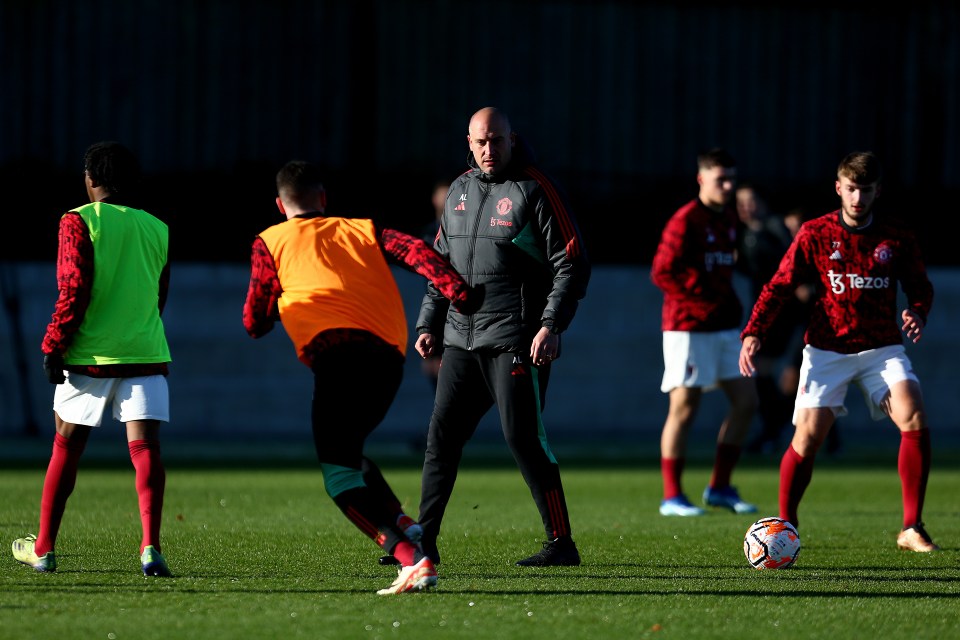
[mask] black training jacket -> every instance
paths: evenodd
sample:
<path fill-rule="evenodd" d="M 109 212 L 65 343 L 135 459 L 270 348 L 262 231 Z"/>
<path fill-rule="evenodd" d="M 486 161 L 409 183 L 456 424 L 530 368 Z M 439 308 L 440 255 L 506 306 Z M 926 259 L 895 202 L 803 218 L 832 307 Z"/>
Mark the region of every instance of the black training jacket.
<path fill-rule="evenodd" d="M 587 288 L 591 270 L 579 229 L 566 198 L 552 181 L 535 166 L 532 153 L 517 135 L 513 155 L 506 171 L 495 177 L 480 171 L 472 156 L 467 157 L 470 169 L 451 183 L 434 249 L 449 260 L 470 286 L 480 289 L 481 305 L 469 315 L 457 311 L 429 282 L 417 321 L 417 333 L 443 334 L 443 345 L 471 350 L 520 351 L 529 349 L 533 336 L 544 325 L 559 333 L 568 327 Z"/>

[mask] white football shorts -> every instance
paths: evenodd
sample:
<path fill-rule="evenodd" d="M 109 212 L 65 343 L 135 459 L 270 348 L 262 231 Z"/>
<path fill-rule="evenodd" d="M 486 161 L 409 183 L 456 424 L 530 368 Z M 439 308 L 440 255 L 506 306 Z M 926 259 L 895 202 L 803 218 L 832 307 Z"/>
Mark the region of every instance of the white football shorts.
<path fill-rule="evenodd" d="M 52 408 L 65 422 L 96 427 L 100 427 L 107 406 L 112 404 L 112 418 L 123 423 L 136 420 L 157 420 L 169 423 L 169 392 L 166 377 L 161 375 L 125 378 L 96 378 L 65 371 L 66 381 L 56 386 Z"/>
<path fill-rule="evenodd" d="M 881 409 L 881 403 L 893 385 L 904 380 L 912 380 L 919 383 L 903 345 L 892 345 L 851 354 L 844 354 L 818 349 L 806 344 L 803 350 L 801 366 L 793 420 L 795 425 L 798 408 L 831 408 L 837 417 L 847 415 L 848 411 L 845 405 L 845 399 L 850 383 L 856 384 L 863 394 L 873 420 L 880 420 L 888 415 Z"/>
<path fill-rule="evenodd" d="M 675 387 L 701 387 L 706 391 L 716 388 L 721 380 L 741 378 L 738 364 L 741 345 L 739 329 L 731 329 L 722 331 L 707 332 L 663 331 L 663 344 L 664 372 L 661 385 L 661 392 L 668 393 Z"/>

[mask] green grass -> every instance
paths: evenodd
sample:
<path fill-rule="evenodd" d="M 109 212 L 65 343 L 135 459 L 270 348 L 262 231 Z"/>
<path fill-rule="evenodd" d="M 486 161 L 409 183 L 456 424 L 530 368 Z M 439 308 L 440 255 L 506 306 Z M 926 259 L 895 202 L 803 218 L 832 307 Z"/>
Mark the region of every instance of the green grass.
<path fill-rule="evenodd" d="M 900 492 L 894 457 L 881 466 L 825 461 L 819 465 L 801 508 L 802 551 L 795 567 L 775 572 L 750 569 L 742 553 L 742 535 L 755 517 L 716 512 L 695 520 L 659 517 L 660 479 L 656 468 L 575 464 L 563 470 L 574 532 L 584 563 L 579 568 L 518 568 L 512 563 L 538 549 L 543 535 L 530 495 L 515 467 L 465 464 L 443 527 L 439 586 L 434 592 L 382 598 L 374 593 L 391 582 L 396 570 L 378 565 L 379 549 L 350 525 L 325 494 L 319 470 L 313 466 L 200 469 L 169 465 L 162 545 L 175 579 L 146 579 L 140 574 L 137 554 L 140 536 L 131 468 L 82 468 L 57 542 L 59 572 L 43 575 L 15 562 L 7 550 L 0 560 L 0 638 L 204 639 L 209 638 L 525 638 L 741 638 L 745 637 L 918 639 L 954 637 L 960 625 L 958 550 L 960 475 L 956 465 L 934 466 L 924 516 L 943 552 L 929 555 L 898 552 L 894 541 L 900 525 Z M 15 538 L 35 531 L 44 463 L 32 468 L 0 470 L 0 538 L 6 546 Z M 776 515 L 777 473 L 775 461 L 742 465 L 735 479 L 745 497 L 761 504 L 759 516 Z M 384 471 L 411 513 L 415 513 L 420 480 L 416 464 L 388 467 Z M 710 473 L 703 464 L 688 467 L 684 485 L 697 498 Z"/>

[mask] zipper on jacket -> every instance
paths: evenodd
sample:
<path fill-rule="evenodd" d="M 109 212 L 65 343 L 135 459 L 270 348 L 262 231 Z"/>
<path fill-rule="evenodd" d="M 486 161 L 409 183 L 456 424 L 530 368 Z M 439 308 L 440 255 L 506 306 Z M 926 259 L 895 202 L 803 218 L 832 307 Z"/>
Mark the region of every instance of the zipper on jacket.
<path fill-rule="evenodd" d="M 474 274 L 474 266 L 479 233 L 479 228 L 484 204 L 490 192 L 490 185 L 482 182 L 478 180 L 477 183 L 481 188 L 483 194 L 480 200 L 475 219 L 475 226 L 473 232 L 473 244 L 468 265 L 469 274 Z M 470 314 L 467 318 L 468 322 L 467 349 L 472 350 L 474 340 L 475 324 L 475 314 Z M 471 277 L 470 285 L 472 286 L 476 284 Z"/>

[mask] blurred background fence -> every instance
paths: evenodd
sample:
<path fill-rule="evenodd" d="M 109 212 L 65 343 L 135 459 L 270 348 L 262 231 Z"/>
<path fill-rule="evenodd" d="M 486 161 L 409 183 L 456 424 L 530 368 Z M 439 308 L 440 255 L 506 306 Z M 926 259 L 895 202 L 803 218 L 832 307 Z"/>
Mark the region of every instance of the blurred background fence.
<path fill-rule="evenodd" d="M 938 233 L 936 215 L 960 197 L 960 6 L 952 2 L 870 3 L 677 2 L 612 0 L 488 1 L 480 5 L 442 0 L 140 0 L 5 0 L 0 7 L 0 185 L 25 241 L 4 245 L 4 258 L 19 260 L 54 260 L 57 218 L 64 209 L 83 202 L 81 153 L 98 139 L 122 140 L 140 154 L 148 174 L 147 206 L 172 224 L 175 260 L 244 262 L 253 235 L 277 218 L 272 207 L 274 173 L 286 160 L 304 157 L 328 168 L 331 212 L 378 217 L 397 229 L 414 230 L 431 219 L 430 194 L 435 180 L 451 180 L 465 168 L 467 119 L 476 109 L 493 103 L 505 109 L 544 163 L 570 192 L 595 261 L 648 265 L 662 224 L 676 206 L 695 195 L 695 154 L 713 145 L 727 146 L 737 158 L 741 176 L 767 187 L 775 212 L 803 205 L 819 213 L 835 205 L 832 181 L 838 160 L 853 149 L 876 150 L 886 168 L 884 206 L 911 217 L 934 264 L 959 264 L 951 235 Z"/>
<path fill-rule="evenodd" d="M 775 213 L 800 206 L 819 214 L 835 207 L 834 170 L 841 156 L 857 148 L 877 151 L 886 168 L 881 207 L 904 216 L 917 230 L 938 289 L 932 319 L 924 342 L 908 349 L 922 377 L 933 426 L 956 434 L 959 273 L 954 234 L 942 232 L 960 196 L 960 5 L 922 1 L 882 8 L 874 3 L 723 3 L 608 0 L 490 1 L 481 5 L 440 0 L 140 0 L 3 0 L 0 11 L 0 180 L 10 229 L 0 254 L 5 313 L 0 321 L 0 436 L 51 428 L 50 389 L 40 373 L 39 342 L 54 302 L 57 223 L 62 212 L 85 202 L 81 162 L 84 149 L 95 140 L 119 139 L 140 154 L 146 174 L 143 206 L 170 223 L 174 281 L 166 320 L 175 361 L 170 379 L 175 414 L 168 433 L 174 437 L 305 435 L 311 379 L 280 330 L 258 342 L 248 339 L 239 323 L 251 240 L 260 230 L 280 219 L 273 205 L 275 171 L 292 157 L 316 161 L 327 169 L 330 214 L 366 216 L 411 233 L 432 219 L 431 192 L 436 180 L 450 180 L 465 168 L 467 119 L 479 106 L 500 105 L 571 196 L 596 270 L 590 293 L 565 340 L 565 353 L 552 380 L 546 418 L 552 437 L 581 440 L 656 438 L 666 407 L 660 380 L 659 296 L 646 274 L 663 224 L 676 207 L 695 195 L 695 154 L 706 146 L 725 145 L 737 157 L 740 176 L 765 188 Z M 416 441 L 426 428 L 433 392 L 413 355 L 397 403 L 377 437 Z M 398 272 L 412 322 L 422 289 L 420 278 Z M 710 394 L 699 422 L 714 425 L 724 404 Z M 865 422 L 858 398 L 851 398 L 850 430 Z"/>

